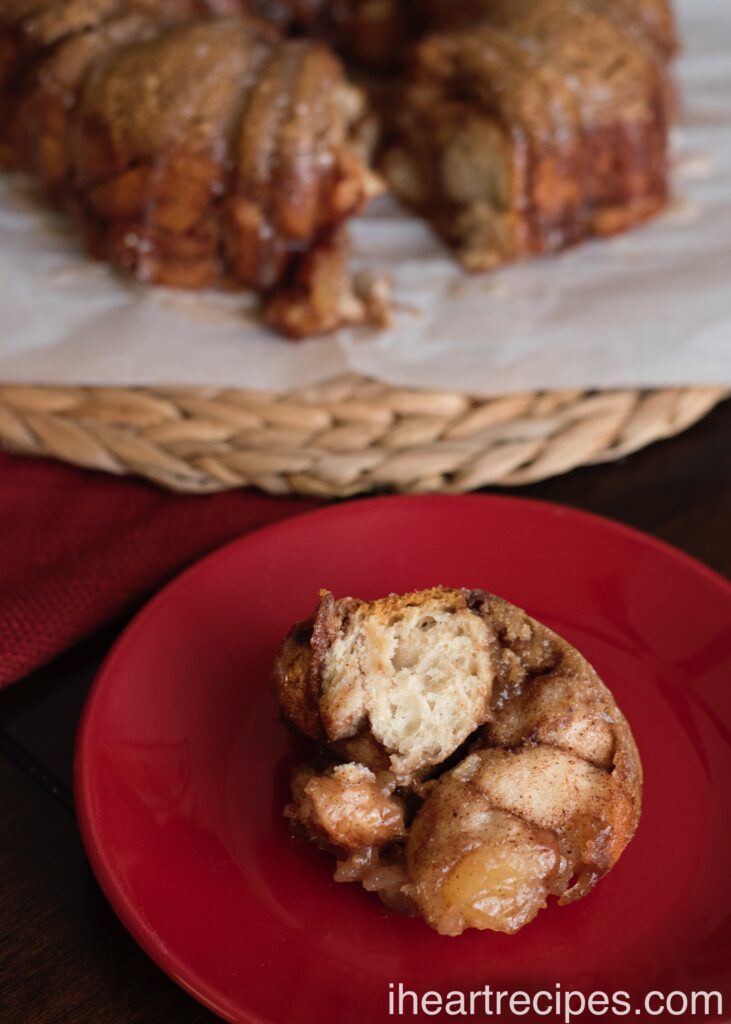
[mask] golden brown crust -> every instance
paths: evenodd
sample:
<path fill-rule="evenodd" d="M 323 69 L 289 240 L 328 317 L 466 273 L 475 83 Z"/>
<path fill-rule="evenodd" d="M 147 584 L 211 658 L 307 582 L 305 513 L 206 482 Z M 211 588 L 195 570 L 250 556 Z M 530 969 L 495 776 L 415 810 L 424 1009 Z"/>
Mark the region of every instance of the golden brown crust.
<path fill-rule="evenodd" d="M 314 616 L 295 625 L 281 647 L 274 664 L 272 681 L 275 696 L 286 717 L 305 735 L 313 739 L 319 739 L 325 735 L 320 709 L 322 670 L 322 660 L 339 633 L 343 620 L 349 609 L 347 600 L 336 603 L 330 591 L 323 590 Z"/>
<path fill-rule="evenodd" d="M 272 680 L 275 695 L 285 717 L 305 735 L 312 739 L 320 739 L 323 733 L 319 710 L 319 689 L 313 669 L 313 653 L 311 645 L 313 621 L 297 623 L 281 646 L 274 665 Z"/>

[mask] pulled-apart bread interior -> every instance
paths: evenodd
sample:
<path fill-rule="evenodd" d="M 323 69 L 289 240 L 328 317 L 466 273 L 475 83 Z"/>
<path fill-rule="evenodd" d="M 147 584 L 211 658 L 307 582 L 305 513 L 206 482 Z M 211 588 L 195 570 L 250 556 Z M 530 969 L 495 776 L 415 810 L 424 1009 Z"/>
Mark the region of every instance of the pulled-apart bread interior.
<path fill-rule="evenodd" d="M 420 916 L 441 934 L 458 935 L 469 927 L 514 933 L 534 918 L 553 896 L 563 905 L 585 896 L 615 864 L 636 830 L 641 810 L 642 768 L 630 729 L 610 693 L 584 658 L 565 641 L 512 605 L 484 591 L 435 589 L 371 601 L 336 599 L 324 590 L 313 618 L 295 626 L 283 644 L 274 665 L 273 686 L 286 719 L 317 743 L 312 763 L 294 770 L 291 802 L 285 811 L 293 829 L 335 856 L 337 881 L 357 881 L 396 910 Z"/>
<path fill-rule="evenodd" d="M 299 627 L 287 642 L 276 670 L 276 684 L 281 704 L 307 735 L 321 737 L 345 751 L 365 738 L 378 757 L 387 757 L 393 772 L 411 774 L 444 762 L 487 717 L 493 680 L 488 631 L 484 621 L 469 609 L 465 596 L 457 591 L 438 590 L 362 603 L 351 598 L 337 602 L 330 593 L 323 593 L 312 625 L 312 643 L 301 643 Z M 301 705 L 309 698 L 307 709 Z"/>

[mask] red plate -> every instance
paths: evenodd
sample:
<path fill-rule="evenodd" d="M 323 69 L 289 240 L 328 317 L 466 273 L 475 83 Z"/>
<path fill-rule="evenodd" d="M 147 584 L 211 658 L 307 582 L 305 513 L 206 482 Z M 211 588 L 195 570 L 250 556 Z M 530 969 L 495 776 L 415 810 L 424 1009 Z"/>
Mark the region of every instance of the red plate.
<path fill-rule="evenodd" d="M 640 1001 L 648 991 L 720 990 L 731 1013 L 731 586 L 692 559 L 641 534 L 592 516 L 523 500 L 479 497 L 380 498 L 335 506 L 251 534 L 209 557 L 168 586 L 137 618 L 111 653 L 88 701 L 77 744 L 76 797 L 82 834 L 96 875 L 124 924 L 159 965 L 198 999 L 230 1021 L 308 1024 L 374 1024 L 387 1018 L 389 982 L 421 992 L 496 989 L 625 990 Z M 630 720 L 647 772 L 643 817 L 638 834 L 612 874 L 585 900 L 564 909 L 552 905 L 516 937 L 472 931 L 457 939 L 440 937 L 421 922 L 389 912 L 359 887 L 332 882 L 332 861 L 315 849 L 290 841 L 282 815 L 289 768 L 303 752 L 280 722 L 266 682 L 276 646 L 293 621 L 310 614 L 320 587 L 365 598 L 434 585 L 486 588 L 521 606 L 574 643 L 594 663 Z"/>

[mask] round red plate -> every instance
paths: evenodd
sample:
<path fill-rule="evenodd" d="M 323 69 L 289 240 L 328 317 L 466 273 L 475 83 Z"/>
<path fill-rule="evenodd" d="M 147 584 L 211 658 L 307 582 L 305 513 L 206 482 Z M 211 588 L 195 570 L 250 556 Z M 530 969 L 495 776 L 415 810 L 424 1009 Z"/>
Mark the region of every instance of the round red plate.
<path fill-rule="evenodd" d="M 198 999 L 230 1021 L 308 1024 L 374 1024 L 386 1020 L 390 983 L 418 991 L 561 988 L 626 992 L 719 990 L 731 1011 L 731 585 L 681 553 L 611 522 L 558 507 L 503 497 L 379 498 L 331 507 L 254 533 L 215 553 L 172 583 L 136 618 L 108 659 L 88 701 L 78 738 L 75 795 L 82 833 L 96 875 L 120 918 L 157 963 Z M 304 752 L 281 722 L 266 683 L 275 649 L 293 621 L 310 614 L 320 587 L 365 598 L 434 585 L 488 589 L 505 597 L 562 634 L 589 658 L 614 693 L 632 726 L 644 763 L 647 783 L 640 831 L 611 875 L 587 899 L 565 909 L 551 906 L 517 936 L 470 932 L 457 939 L 440 937 L 421 922 L 391 913 L 357 886 L 334 883 L 330 858 L 290 839 L 282 815 L 289 769 Z"/>

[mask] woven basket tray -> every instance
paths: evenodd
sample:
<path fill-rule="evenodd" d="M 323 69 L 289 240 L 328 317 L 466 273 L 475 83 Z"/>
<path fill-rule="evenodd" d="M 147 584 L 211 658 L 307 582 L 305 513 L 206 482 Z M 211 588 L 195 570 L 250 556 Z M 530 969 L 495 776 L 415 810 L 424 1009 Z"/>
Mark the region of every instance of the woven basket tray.
<path fill-rule="evenodd" d="M 269 492 L 343 497 L 384 487 L 403 492 L 462 492 L 490 485 L 523 485 L 545 479 L 584 465 L 615 460 L 682 431 L 698 421 L 728 394 L 723 389 L 576 391 L 518 394 L 488 399 L 457 393 L 397 389 L 351 374 L 321 386 L 285 393 L 200 389 L 0 387 L 0 443 L 12 452 L 51 457 L 114 474 L 136 474 L 174 491 L 202 494 L 252 485 Z"/>

